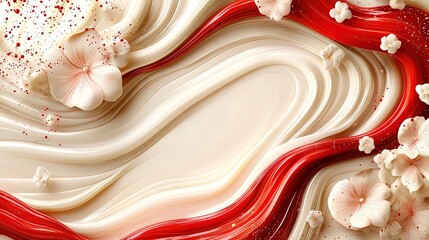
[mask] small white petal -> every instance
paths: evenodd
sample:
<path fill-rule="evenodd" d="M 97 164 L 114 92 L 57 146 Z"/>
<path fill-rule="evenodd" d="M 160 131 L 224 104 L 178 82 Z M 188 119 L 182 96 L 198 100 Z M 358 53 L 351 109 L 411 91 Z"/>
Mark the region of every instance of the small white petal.
<path fill-rule="evenodd" d="M 127 62 L 127 58 L 130 51 L 130 46 L 127 40 L 123 39 L 121 40 L 115 39 L 106 44 L 106 49 L 108 53 L 108 60 L 105 62 L 110 64 L 119 68 L 126 66 Z"/>

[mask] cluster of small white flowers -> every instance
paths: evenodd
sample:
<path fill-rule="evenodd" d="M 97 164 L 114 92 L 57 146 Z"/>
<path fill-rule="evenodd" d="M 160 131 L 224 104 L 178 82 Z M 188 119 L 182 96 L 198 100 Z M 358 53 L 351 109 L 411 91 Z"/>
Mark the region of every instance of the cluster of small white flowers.
<path fill-rule="evenodd" d="M 406 119 L 401 125 L 398 131 L 398 141 L 400 145 L 397 149 L 385 150 L 375 156 L 374 161 L 380 169 L 368 169 L 353 176 L 350 180 L 346 179 L 336 183 L 329 196 L 328 205 L 334 219 L 347 228 L 358 230 L 368 227 L 379 228 L 381 239 L 424 239 L 429 230 L 429 205 L 426 200 L 429 196 L 429 120 L 419 116 L 412 118 Z M 368 154 L 375 148 L 373 139 L 365 135 L 359 142 L 359 150 Z"/>

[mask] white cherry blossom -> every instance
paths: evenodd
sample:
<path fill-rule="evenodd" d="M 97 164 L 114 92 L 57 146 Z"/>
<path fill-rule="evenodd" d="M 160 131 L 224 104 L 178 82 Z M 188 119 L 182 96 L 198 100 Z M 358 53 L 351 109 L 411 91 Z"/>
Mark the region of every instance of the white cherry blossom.
<path fill-rule="evenodd" d="M 387 223 L 390 211 L 390 202 L 387 200 L 390 196 L 390 189 L 383 183 L 379 182 L 376 169 L 367 169 L 351 177 L 351 180 L 345 179 L 335 184 L 328 197 L 328 206 L 334 219 L 347 228 L 360 229 L 373 225 L 381 227 Z"/>
<path fill-rule="evenodd" d="M 411 194 L 410 196 L 404 197 L 398 196 L 398 198 L 395 202 L 392 207 L 395 217 L 396 221 L 402 226 L 402 230 L 400 234 L 400 239 L 410 239 L 421 240 L 428 239 L 429 227 L 429 207 L 427 203 L 414 197 Z"/>
<path fill-rule="evenodd" d="M 103 100 L 110 101 L 114 101 L 118 99 L 122 93 L 122 75 L 117 66 L 113 66 L 109 64 L 105 57 L 106 51 L 100 36 L 95 29 L 89 29 L 73 35 L 67 39 L 63 48 L 55 47 L 51 49 L 44 55 L 50 88 L 51 93 L 54 98 L 69 107 L 75 106 L 87 111 L 92 110 L 101 104 Z"/>
<path fill-rule="evenodd" d="M 282 18 L 290 13 L 292 0 L 255 0 L 255 4 L 256 4 L 260 13 L 276 21 L 278 21 L 282 19 Z"/>
<path fill-rule="evenodd" d="M 336 20 L 337 23 L 341 23 L 345 21 L 345 19 L 350 19 L 352 18 L 352 14 L 350 10 L 348 8 L 348 4 L 340 1 L 337 1 L 334 8 L 330 10 L 329 15 Z"/>
<path fill-rule="evenodd" d="M 46 168 L 42 167 L 37 167 L 36 172 L 33 176 L 33 181 L 35 182 L 36 186 L 37 187 L 42 188 L 47 187 L 49 179 L 51 174 Z"/>
<path fill-rule="evenodd" d="M 380 47 L 383 51 L 387 51 L 389 54 L 393 54 L 397 52 L 397 50 L 401 47 L 402 43 L 394 34 L 390 34 L 387 36 L 383 36 L 381 39 L 381 43 Z"/>
<path fill-rule="evenodd" d="M 369 154 L 371 153 L 374 148 L 375 150 L 374 140 L 373 138 L 366 136 L 365 136 L 359 140 L 359 144 L 358 148 L 360 152 L 361 151 L 367 154 Z"/>
<path fill-rule="evenodd" d="M 417 85 L 416 87 L 416 91 L 418 94 L 421 101 L 429 105 L 429 84 L 424 84 L 420 85 Z"/>
<path fill-rule="evenodd" d="M 344 57 L 345 55 L 343 51 L 335 45 L 333 44 L 329 44 L 329 45 L 325 47 L 325 49 L 320 52 L 320 54 L 322 61 L 322 65 L 325 69 L 336 68 L 339 66 L 340 62 Z"/>
<path fill-rule="evenodd" d="M 374 162 L 378 164 L 379 167 L 385 166 L 386 168 L 391 169 L 392 167 L 392 161 L 396 158 L 397 154 L 397 150 L 390 150 L 384 149 L 381 153 L 376 155 L 374 158 Z"/>
<path fill-rule="evenodd" d="M 402 184 L 406 187 L 411 191 L 417 191 L 423 184 L 424 177 L 429 180 L 429 156 L 419 156 L 413 159 L 409 158 L 406 154 L 398 154 L 397 158 L 391 163 L 393 164 L 392 171 L 392 175 L 395 176 L 400 177 Z"/>
<path fill-rule="evenodd" d="M 429 155 L 429 121 L 424 119 L 424 117 L 418 116 L 419 117 L 410 118 L 406 119 L 401 125 L 398 131 L 398 140 L 401 145 L 400 145 L 397 152 L 406 154 L 410 158 L 415 158 L 419 155 L 425 156 Z"/>
<path fill-rule="evenodd" d="M 311 210 L 309 212 L 306 220 L 309 224 L 311 228 L 314 228 L 318 227 L 322 225 L 324 220 L 323 215 L 321 211 Z"/>

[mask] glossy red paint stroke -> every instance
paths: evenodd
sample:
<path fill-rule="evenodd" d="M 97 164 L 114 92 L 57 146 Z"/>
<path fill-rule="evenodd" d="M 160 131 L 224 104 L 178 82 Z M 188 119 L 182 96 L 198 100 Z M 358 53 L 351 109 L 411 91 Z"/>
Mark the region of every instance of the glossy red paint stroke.
<path fill-rule="evenodd" d="M 123 239 L 183 239 L 208 238 L 212 239 L 263 238 L 283 239 L 288 236 L 298 213 L 299 206 L 305 186 L 305 182 L 321 168 L 329 164 L 362 155 L 357 149 L 358 141 L 362 136 L 356 136 L 339 139 L 330 139 L 298 148 L 286 153 L 274 163 L 258 178 L 244 195 L 234 203 L 226 208 L 212 214 L 190 219 L 180 219 L 160 223 L 138 230 Z M 318 1 L 316 5 L 311 1 L 294 0 L 292 11 L 288 17 L 342 44 L 378 51 L 381 37 L 394 32 L 403 43 L 401 49 L 394 55 L 401 69 L 404 91 L 397 108 L 385 122 L 374 130 L 365 134 L 374 138 L 377 147 L 373 152 L 378 152 L 385 148 L 397 148 L 396 135 L 400 122 L 409 117 L 427 114 L 414 89 L 415 85 L 423 82 L 429 72 L 429 50 L 424 46 L 428 44 L 428 33 L 424 32 L 424 26 L 428 27 L 428 14 L 414 8 L 407 8 L 403 11 L 393 10 L 387 7 L 367 9 L 350 6 L 353 15 L 352 19 L 339 24 L 327 14 L 335 4 L 336 0 Z M 55 220 L 28 207 L 6 193 L 0 192 L 1 201 L 0 210 L 0 226 L 0 232 L 9 236 L 25 239 L 42 236 L 52 239 L 83 239 Z M 234 2 L 213 17 L 175 51 L 159 61 L 127 73 L 130 76 L 157 69 L 177 59 L 219 29 L 240 19 L 261 16 L 252 0 Z M 21 227 L 28 222 L 38 222 L 38 229 Z M 16 216 L 12 215 L 19 209 L 20 214 Z"/>
<path fill-rule="evenodd" d="M 3 191 L 0 191 L 0 234 L 3 234 L 17 240 L 24 239 L 45 239 L 49 240 L 54 239 L 82 240 L 86 239 L 73 231 L 55 219 L 51 217 L 33 209 L 11 195 Z"/>

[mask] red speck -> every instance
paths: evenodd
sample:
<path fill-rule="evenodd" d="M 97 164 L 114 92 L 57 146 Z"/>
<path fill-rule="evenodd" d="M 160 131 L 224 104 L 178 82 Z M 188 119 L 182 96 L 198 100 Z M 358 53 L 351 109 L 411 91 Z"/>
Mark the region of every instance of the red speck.
<path fill-rule="evenodd" d="M 17 15 L 18 13 L 19 15 L 20 11 L 19 9 L 15 9 L 14 11 Z"/>
<path fill-rule="evenodd" d="M 16 47 L 20 47 L 20 43 L 18 41 L 16 44 Z"/>

